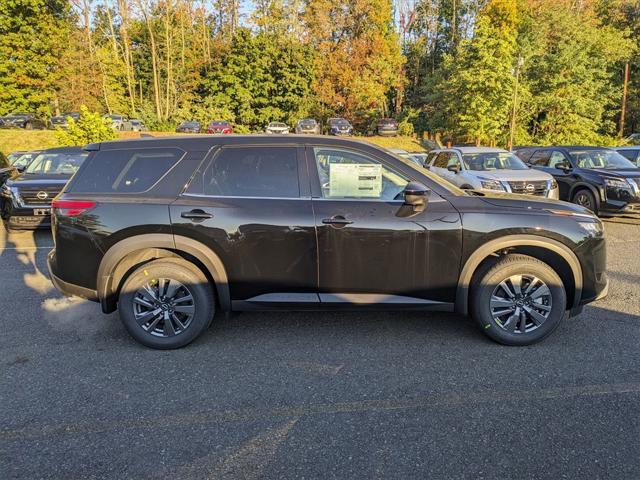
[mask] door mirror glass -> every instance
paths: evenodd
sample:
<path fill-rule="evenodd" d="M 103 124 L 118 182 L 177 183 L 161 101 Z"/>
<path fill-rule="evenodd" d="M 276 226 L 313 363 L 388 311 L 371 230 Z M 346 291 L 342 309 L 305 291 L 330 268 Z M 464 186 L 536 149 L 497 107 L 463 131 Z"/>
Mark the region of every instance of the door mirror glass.
<path fill-rule="evenodd" d="M 452 164 L 447 167 L 447 170 L 456 174 L 460 172 L 461 169 L 459 164 Z"/>
<path fill-rule="evenodd" d="M 565 171 L 570 170 L 571 168 L 570 164 L 565 160 L 561 161 L 556 164 L 556 168 Z"/>

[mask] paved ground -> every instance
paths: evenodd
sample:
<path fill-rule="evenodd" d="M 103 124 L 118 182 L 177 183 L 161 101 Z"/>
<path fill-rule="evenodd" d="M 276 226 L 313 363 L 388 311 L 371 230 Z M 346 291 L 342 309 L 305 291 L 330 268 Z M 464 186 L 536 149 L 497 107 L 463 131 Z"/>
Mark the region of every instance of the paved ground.
<path fill-rule="evenodd" d="M 45 259 L 52 241 L 47 233 L 0 235 L 0 478 L 114 478 L 244 479 L 265 478 L 497 478 L 512 479 L 539 478 L 640 479 L 640 225 L 607 222 L 611 285 L 610 297 L 587 308 L 581 317 L 567 321 L 546 342 L 530 348 L 506 348 L 486 340 L 467 320 L 454 315 L 410 313 L 255 313 L 219 320 L 202 339 L 185 349 L 165 353 L 142 348 L 128 338 L 115 315 L 103 316 L 96 304 L 60 299 L 46 278 Z"/>

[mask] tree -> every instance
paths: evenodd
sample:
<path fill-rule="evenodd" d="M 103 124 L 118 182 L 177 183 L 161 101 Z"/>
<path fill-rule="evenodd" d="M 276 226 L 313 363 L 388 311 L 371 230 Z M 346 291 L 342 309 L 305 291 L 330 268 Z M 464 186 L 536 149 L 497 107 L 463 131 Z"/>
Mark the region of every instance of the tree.
<path fill-rule="evenodd" d="M 99 113 L 91 112 L 85 106 L 81 106 L 80 111 L 80 118 L 76 121 L 70 117 L 67 119 L 68 125 L 66 130 L 60 129 L 56 130 L 56 135 L 59 145 L 64 146 L 82 146 L 90 143 L 94 143 L 116 139 L 117 134 L 110 124 L 110 121 L 103 119 Z"/>
<path fill-rule="evenodd" d="M 454 134 L 476 142 L 495 144 L 498 139 L 503 140 L 507 130 L 510 109 L 513 99 L 514 75 L 517 29 L 516 0 L 491 0 L 479 13 L 472 38 L 461 41 L 456 51 L 456 56 L 446 55 L 444 67 L 446 73 L 441 85 L 447 110 L 447 121 L 449 130 Z"/>
<path fill-rule="evenodd" d="M 402 68 L 403 60 L 400 50 L 399 39 L 393 24 L 391 0 L 380 0 L 335 2 L 331 0 L 309 0 L 304 13 L 304 21 L 308 42 L 316 52 L 314 89 L 318 100 L 320 116 L 326 117 L 334 114 L 345 115 L 361 126 L 366 125 L 374 115 L 386 114 L 389 110 L 387 96 L 392 90 L 403 88 Z"/>
<path fill-rule="evenodd" d="M 47 116 L 52 113 L 55 95 L 54 85 L 58 79 L 60 71 L 60 61 L 67 44 L 70 24 L 70 9 L 67 0 L 5 0 L 0 3 L 0 114 L 15 111 L 36 111 Z"/>

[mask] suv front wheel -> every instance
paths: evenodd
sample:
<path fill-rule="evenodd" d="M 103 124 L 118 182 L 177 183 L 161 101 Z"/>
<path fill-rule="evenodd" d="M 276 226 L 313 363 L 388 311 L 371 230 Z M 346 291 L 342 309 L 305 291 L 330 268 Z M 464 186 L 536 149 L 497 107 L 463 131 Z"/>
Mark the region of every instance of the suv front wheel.
<path fill-rule="evenodd" d="M 210 324 L 215 310 L 213 292 L 206 276 L 194 265 L 181 259 L 168 258 L 151 261 L 137 268 L 128 278 L 122 288 L 118 302 L 119 315 L 126 329 L 135 340 L 149 347 L 159 349 L 173 349 L 187 345 L 204 332 Z"/>
<path fill-rule="evenodd" d="M 548 264 L 527 255 L 511 254 L 501 258 L 480 271 L 472 285 L 471 296 L 471 314 L 484 333 L 497 342 L 508 345 L 527 345 L 540 341 L 553 332 L 564 316 L 567 302 L 565 288 L 557 273 Z"/>

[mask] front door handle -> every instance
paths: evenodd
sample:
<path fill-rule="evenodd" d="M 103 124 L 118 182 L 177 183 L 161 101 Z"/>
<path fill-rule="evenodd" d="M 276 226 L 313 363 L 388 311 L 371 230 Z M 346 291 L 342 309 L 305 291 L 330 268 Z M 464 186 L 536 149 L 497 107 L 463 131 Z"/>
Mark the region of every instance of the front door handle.
<path fill-rule="evenodd" d="M 204 211 L 200 209 L 195 209 L 190 211 L 182 212 L 181 215 L 182 218 L 189 219 L 195 221 L 202 221 L 206 219 L 209 219 L 213 217 L 213 215 Z"/>
<path fill-rule="evenodd" d="M 346 219 L 344 216 L 340 215 L 335 215 L 330 218 L 323 219 L 322 222 L 324 224 L 333 225 L 337 227 L 340 227 L 348 225 L 353 223 L 353 221 L 351 220 Z"/>

